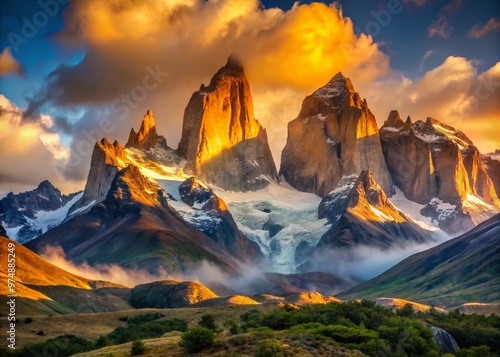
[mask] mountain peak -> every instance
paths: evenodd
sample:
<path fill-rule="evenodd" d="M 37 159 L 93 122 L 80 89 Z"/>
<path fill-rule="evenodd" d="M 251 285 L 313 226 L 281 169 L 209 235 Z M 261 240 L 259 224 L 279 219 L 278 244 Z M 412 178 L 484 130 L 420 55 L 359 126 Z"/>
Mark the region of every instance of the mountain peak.
<path fill-rule="evenodd" d="M 386 121 L 384 122 L 383 127 L 388 127 L 399 128 L 405 126 L 405 123 L 400 116 L 397 110 L 392 110 L 389 115 Z"/>
<path fill-rule="evenodd" d="M 354 94 L 355 90 L 351 80 L 343 75 L 342 72 L 338 72 L 338 73 L 334 75 L 326 85 L 320 88 L 313 93 L 314 96 L 322 98 L 329 98 L 338 97 L 343 98 L 350 94 Z"/>
<path fill-rule="evenodd" d="M 52 190 L 56 189 L 53 185 L 49 180 L 44 180 L 38 185 L 37 190 Z"/>
<path fill-rule="evenodd" d="M 186 171 L 210 183 L 215 184 L 222 188 L 237 191 L 262 188 L 268 185 L 269 181 L 263 177 L 270 177 L 274 179 L 277 175 L 267 139 L 267 133 L 254 116 L 253 104 L 250 86 L 241 66 L 234 56 L 230 56 L 226 65 L 219 70 L 212 78 L 208 87 L 202 85 L 199 91 L 194 92 L 184 112 L 182 135 L 178 148 L 178 153 L 187 160 Z"/>
<path fill-rule="evenodd" d="M 137 134 L 133 128 L 131 129 L 127 143 L 125 147 L 131 147 L 143 150 L 149 150 L 156 144 L 158 140 L 158 136 L 156 130 L 155 120 L 151 109 L 148 109 L 147 113 L 144 115 L 139 132 Z"/>
<path fill-rule="evenodd" d="M 223 68 L 224 69 L 235 70 L 233 71 L 244 72 L 243 67 L 241 63 L 237 57 L 233 54 L 232 54 L 227 58 L 227 62 Z"/>

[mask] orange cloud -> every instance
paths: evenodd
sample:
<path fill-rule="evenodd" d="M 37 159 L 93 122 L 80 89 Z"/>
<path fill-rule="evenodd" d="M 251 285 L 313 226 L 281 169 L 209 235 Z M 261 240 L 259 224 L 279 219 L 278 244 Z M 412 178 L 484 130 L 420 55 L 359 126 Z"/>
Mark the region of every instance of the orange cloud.
<path fill-rule="evenodd" d="M 468 37 L 477 39 L 482 37 L 491 32 L 500 30 L 500 17 L 492 17 L 485 25 L 477 24 L 470 29 L 468 33 Z"/>
<path fill-rule="evenodd" d="M 23 72 L 21 64 L 13 57 L 9 48 L 7 46 L 0 54 L 0 76 L 5 76 L 13 74 L 21 75 Z"/>
<path fill-rule="evenodd" d="M 459 57 L 450 56 L 440 65 L 428 71 L 423 77 L 411 80 L 401 75 L 396 78 L 383 80 L 370 84 L 363 89 L 371 109 L 376 114 L 379 125 L 383 122 L 391 109 L 398 109 L 401 115 L 410 115 L 414 121 L 432 116 L 461 130 L 468 135 L 483 153 L 490 152 L 500 147 L 500 131 L 497 126 L 500 119 L 500 104 L 498 100 L 500 96 L 500 62 L 483 73 L 478 74 L 474 61 Z"/>

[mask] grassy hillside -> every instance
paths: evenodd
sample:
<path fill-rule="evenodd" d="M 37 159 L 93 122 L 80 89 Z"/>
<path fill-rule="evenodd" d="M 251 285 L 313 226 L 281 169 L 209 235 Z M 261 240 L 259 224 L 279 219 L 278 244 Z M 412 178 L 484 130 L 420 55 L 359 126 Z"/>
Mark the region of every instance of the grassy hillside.
<path fill-rule="evenodd" d="M 484 222 L 469 232 L 426 251 L 413 255 L 377 277 L 338 295 L 343 299 L 373 299 L 381 297 L 403 298 L 443 307 L 450 307 L 469 302 L 500 302 L 500 214 L 499 214 Z"/>
<path fill-rule="evenodd" d="M 22 245 L 4 237 L 0 237 L 0 253 L 1 257 L 7 257 L 9 253 L 8 249 L 9 243 L 14 244 L 16 257 L 15 281 L 16 305 L 18 313 L 34 315 L 45 314 L 63 314 L 79 312 L 92 312 L 129 309 L 128 297 L 130 292 L 124 287 L 108 282 L 101 282 L 98 289 L 94 288 L 96 282 L 67 272 L 46 261 Z M 0 277 L 1 281 L 7 281 L 8 275 L 7 264 L 1 264 L 0 269 Z M 9 295 L 7 284 L 0 284 L 0 295 Z"/>

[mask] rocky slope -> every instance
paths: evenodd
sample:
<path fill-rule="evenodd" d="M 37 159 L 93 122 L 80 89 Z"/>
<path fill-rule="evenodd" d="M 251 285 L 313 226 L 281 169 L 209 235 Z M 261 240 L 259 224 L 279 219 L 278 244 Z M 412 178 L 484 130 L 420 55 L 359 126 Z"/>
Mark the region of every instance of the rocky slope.
<path fill-rule="evenodd" d="M 413 255 L 377 277 L 339 295 L 343 299 L 390 297 L 401 298 L 439 306 L 455 306 L 459 304 L 472 301 L 477 302 L 500 302 L 500 267 L 498 245 L 498 239 L 500 235 L 500 214 L 497 214 L 460 237 L 455 238 L 423 252 Z"/>
<path fill-rule="evenodd" d="M 316 247 L 303 247 L 302 251 L 297 251 L 297 257 L 307 257 L 297 271 L 312 271 L 328 268 L 326 262 L 333 260 L 341 252 L 347 252 L 351 249 L 357 249 L 361 247 L 375 247 L 381 250 L 399 247 L 405 247 L 411 244 L 430 243 L 433 239 L 429 232 L 423 229 L 395 207 L 387 197 L 381 187 L 377 184 L 369 171 L 362 171 L 359 176 L 354 175 L 345 177 L 340 181 L 336 188 L 327 195 L 321 202 L 318 209 L 318 218 L 326 218 L 331 225 L 329 230 L 322 236 Z"/>
<path fill-rule="evenodd" d="M 498 211 L 500 204 L 493 182 L 489 175 L 483 158 L 470 139 L 463 133 L 433 118 L 427 118 L 426 122 L 420 121 L 412 123 L 410 117 L 404 122 L 396 111 L 392 111 L 380 131 L 383 150 L 387 165 L 396 185 L 400 188 L 408 199 L 427 206 L 421 212 L 434 219 L 443 229 L 452 234 L 466 231 Z M 484 202 L 482 206 L 478 199 Z"/>
<path fill-rule="evenodd" d="M 9 193 L 7 196 L 0 200 L 0 222 L 6 230 L 8 237 L 21 243 L 27 242 L 41 235 L 51 228 L 56 226 L 64 220 L 70 207 L 81 197 L 81 193 L 75 193 L 68 195 L 63 194 L 48 181 L 43 181 L 36 189 L 18 194 Z"/>
<path fill-rule="evenodd" d="M 224 271 L 234 272 L 231 266 L 235 264 L 228 251 L 213 242 L 210 238 L 190 227 L 174 210 L 170 208 L 161 188 L 158 184 L 142 175 L 138 167 L 130 164 L 117 172 L 104 200 L 94 205 L 87 213 L 81 214 L 52 229 L 44 235 L 28 243 L 27 247 L 36 252 L 41 252 L 47 246 L 52 245 L 61 246 L 67 258 L 76 263 L 87 262 L 91 265 L 102 264 L 116 264 L 126 268 L 145 270 L 152 274 L 158 274 L 162 271 L 171 273 L 190 270 L 205 260 L 219 267 Z"/>
<path fill-rule="evenodd" d="M 258 245 L 250 240 L 238 229 L 237 225 L 227 207 L 226 203 L 220 198 L 215 193 L 193 177 L 191 177 L 182 183 L 179 187 L 179 193 L 182 201 L 196 211 L 188 217 L 187 221 L 192 227 L 210 237 L 221 246 L 241 257 L 252 257 L 263 256 Z"/>
<path fill-rule="evenodd" d="M 355 90 L 349 79 L 338 73 L 323 87 L 317 90 L 311 95 L 305 98 L 297 118 L 290 122 L 288 126 L 288 136 L 286 145 L 282 152 L 280 174 L 294 187 L 302 191 L 312 192 L 324 197 L 335 188 L 343 176 L 358 175 L 363 170 L 369 170 L 389 197 L 393 192 L 391 177 L 387 169 L 382 152 L 377 124 L 374 116 L 368 107 L 367 103 Z"/>
<path fill-rule="evenodd" d="M 370 171 L 362 171 L 359 176 L 349 176 L 340 181 L 339 185 L 323 199 L 318 208 L 320 218 L 327 218 L 332 227 L 322 238 L 320 246 L 326 244 L 330 247 L 344 247 L 355 246 L 360 244 L 379 247 L 385 249 L 397 245 L 404 245 L 409 242 L 422 243 L 430 240 L 429 233 L 421 228 L 402 212 L 395 207 L 375 180 Z"/>
<path fill-rule="evenodd" d="M 249 85 L 242 67 L 234 58 L 230 57 L 226 65 L 216 73 L 207 87 L 202 84 L 200 90 L 193 94 L 184 112 L 182 135 L 178 148 L 178 153 L 187 160 L 185 171 L 201 179 L 227 190 L 240 191 L 254 190 L 265 187 L 270 180 L 275 180 L 277 175 L 275 166 L 268 143 L 266 131 L 254 117 L 252 97 Z"/>

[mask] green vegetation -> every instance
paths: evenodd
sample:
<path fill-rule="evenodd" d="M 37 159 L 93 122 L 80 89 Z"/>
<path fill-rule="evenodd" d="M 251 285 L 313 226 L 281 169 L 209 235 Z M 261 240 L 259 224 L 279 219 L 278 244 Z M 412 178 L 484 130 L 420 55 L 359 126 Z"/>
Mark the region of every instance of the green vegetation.
<path fill-rule="evenodd" d="M 275 339 L 265 339 L 260 341 L 255 350 L 255 357 L 284 357 L 284 349 L 279 341 Z"/>
<path fill-rule="evenodd" d="M 208 315 L 203 315 L 198 323 L 200 325 L 198 326 L 204 327 L 213 331 L 217 331 L 218 328 L 215 322 L 214 316 L 206 314 Z"/>
<path fill-rule="evenodd" d="M 119 327 L 107 335 L 101 336 L 95 341 L 89 341 L 83 338 L 68 334 L 36 344 L 31 344 L 11 354 L 12 356 L 29 357 L 43 355 L 44 351 L 51 351 L 49 355 L 64 357 L 83 352 L 89 351 L 107 346 L 121 344 L 133 341 L 132 350 L 134 350 L 134 345 L 136 353 L 132 353 L 137 355 L 140 350 L 139 342 L 145 348 L 141 340 L 143 339 L 160 337 L 164 334 L 171 331 L 187 331 L 187 322 L 179 319 L 165 320 L 160 320 L 165 315 L 157 313 L 151 313 L 129 318 L 124 317 L 119 319 L 127 323 L 128 327 Z"/>
<path fill-rule="evenodd" d="M 205 327 L 199 326 L 191 329 L 183 334 L 181 338 L 180 346 L 183 347 L 186 352 L 191 353 L 195 353 L 200 351 L 203 349 L 212 345 L 215 337 L 214 331 Z"/>
<path fill-rule="evenodd" d="M 140 340 L 136 340 L 132 343 L 131 350 L 131 354 L 134 355 L 142 355 L 146 351 L 146 347 L 144 343 Z"/>
<path fill-rule="evenodd" d="M 231 315 L 232 319 L 220 320 L 216 314 L 192 314 L 189 318 L 190 322 L 198 322 L 198 326 L 188 330 L 186 321 L 174 319 L 166 320 L 162 314 L 155 313 L 120 318 L 122 326 L 92 342 L 73 335 L 65 335 L 37 344 L 29 345 L 10 355 L 17 356 L 36 356 L 43 351 L 49 351 L 51 355 L 66 356 L 103 347 L 163 336 L 166 332 L 173 331 L 185 332 L 166 336 L 169 346 L 179 349 L 171 353 L 176 356 L 202 351 L 203 355 L 232 356 L 304 356 L 308 355 L 325 356 L 359 356 L 363 354 L 369 356 L 441 356 L 452 357 L 451 353 L 443 356 L 434 341 L 431 326 L 440 327 L 451 334 L 461 348 L 454 357 L 500 357 L 500 316 L 466 315 L 457 311 L 445 314 L 432 309 L 427 312 L 416 312 L 408 306 L 393 311 L 369 301 L 359 301 L 297 307 L 293 305 L 287 305 L 277 308 L 264 308 L 249 310 L 239 310 L 240 318 L 238 322 L 236 315 Z M 148 342 L 147 355 L 165 355 L 165 350 L 158 354 L 161 344 Z M 123 346 L 126 350 L 111 350 L 117 355 L 130 354 L 131 346 Z"/>

